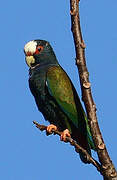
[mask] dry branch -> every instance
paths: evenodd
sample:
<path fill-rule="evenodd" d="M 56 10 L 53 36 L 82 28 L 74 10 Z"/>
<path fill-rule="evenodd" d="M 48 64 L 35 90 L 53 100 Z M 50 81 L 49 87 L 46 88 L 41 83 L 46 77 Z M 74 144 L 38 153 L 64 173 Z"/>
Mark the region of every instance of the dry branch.
<path fill-rule="evenodd" d="M 89 81 L 89 74 L 86 66 L 85 53 L 85 45 L 82 36 L 80 25 L 79 6 L 79 0 L 70 0 L 70 6 L 71 22 L 72 26 L 71 28 L 73 35 L 76 53 L 76 64 L 78 68 L 80 80 L 81 87 L 82 93 L 82 98 L 84 102 L 87 114 L 89 120 L 89 124 L 91 129 L 93 140 L 96 147 L 97 153 L 102 167 L 104 179 L 107 180 L 117 180 L 117 173 L 115 168 L 108 154 L 105 143 L 104 143 L 99 127 L 97 120 L 96 111 L 96 106 L 93 99 L 91 91 L 91 85 Z"/>
<path fill-rule="evenodd" d="M 79 145 L 75 142 L 77 141 L 75 141 L 71 138 L 70 137 L 66 137 L 66 141 L 68 142 L 78 150 L 76 151 L 77 153 L 82 152 L 87 158 L 88 162 L 94 165 L 101 174 L 101 167 L 99 163 L 88 154 L 88 152 Z M 39 130 L 44 131 L 45 130 L 46 131 L 47 130 L 47 126 L 43 125 L 41 125 L 35 121 L 33 121 L 33 122 Z M 61 132 L 57 130 L 52 130 L 52 132 L 55 136 L 56 134 L 60 136 L 61 136 Z"/>

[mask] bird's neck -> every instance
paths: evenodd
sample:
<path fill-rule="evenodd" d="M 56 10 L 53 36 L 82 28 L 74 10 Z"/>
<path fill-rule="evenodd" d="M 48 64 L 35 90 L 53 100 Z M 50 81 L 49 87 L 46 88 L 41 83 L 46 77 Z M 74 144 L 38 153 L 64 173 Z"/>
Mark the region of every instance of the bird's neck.
<path fill-rule="evenodd" d="M 46 70 L 50 67 L 55 66 L 59 66 L 59 64 L 57 62 L 53 63 L 48 62 L 44 62 L 39 64 L 38 64 L 33 67 L 32 66 L 29 70 L 29 74 L 30 76 L 33 72 L 37 72 L 45 70 L 43 71 L 46 72 Z"/>
<path fill-rule="evenodd" d="M 55 65 L 55 66 L 58 65 L 58 62 L 55 55 L 53 54 L 50 55 L 52 56 L 46 56 L 48 57 L 44 56 L 40 56 L 39 59 L 36 59 L 36 62 L 34 66 L 30 68 L 33 69 L 37 69 L 40 68 L 38 69 L 43 68 L 50 66 L 48 67 Z"/>

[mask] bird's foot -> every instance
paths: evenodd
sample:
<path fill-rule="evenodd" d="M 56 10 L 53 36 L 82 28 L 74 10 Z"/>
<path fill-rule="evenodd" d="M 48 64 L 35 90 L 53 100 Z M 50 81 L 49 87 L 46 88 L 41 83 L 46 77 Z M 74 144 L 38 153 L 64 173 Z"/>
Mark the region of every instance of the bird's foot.
<path fill-rule="evenodd" d="M 47 127 L 46 131 L 47 135 L 52 134 L 52 130 L 57 130 L 57 127 L 55 125 L 51 124 L 48 126 Z"/>
<path fill-rule="evenodd" d="M 70 132 L 68 129 L 65 129 L 61 134 L 61 138 L 60 136 L 61 141 L 67 142 L 66 137 L 71 137 Z"/>

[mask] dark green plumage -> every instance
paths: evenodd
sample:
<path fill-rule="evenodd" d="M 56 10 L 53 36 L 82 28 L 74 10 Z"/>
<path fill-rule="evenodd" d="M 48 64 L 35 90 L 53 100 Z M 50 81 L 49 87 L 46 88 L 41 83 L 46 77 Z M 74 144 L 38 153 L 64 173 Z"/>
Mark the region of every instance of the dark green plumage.
<path fill-rule="evenodd" d="M 30 69 L 29 86 L 32 93 L 35 99 L 38 108 L 42 113 L 43 114 L 45 119 L 49 121 L 52 124 L 56 125 L 57 127 L 60 131 L 64 131 L 65 129 L 69 129 L 72 138 L 77 141 L 77 142 L 91 154 L 90 148 L 95 149 L 94 146 L 91 135 L 86 116 L 81 104 L 79 98 L 75 89 L 71 81 L 66 73 L 61 67 L 58 63 L 58 62 L 52 48 L 48 42 L 47 41 L 39 40 L 35 40 L 36 44 L 36 48 L 35 52 L 31 54 L 30 52 L 30 48 L 26 48 L 24 49 L 25 53 L 33 56 L 33 63 L 30 63 Z M 84 163 L 88 163 L 85 157 L 81 154 L 80 155 L 81 158 Z M 39 47 L 41 47 L 40 49 L 39 51 Z M 29 64 L 29 62 L 26 63 Z"/>

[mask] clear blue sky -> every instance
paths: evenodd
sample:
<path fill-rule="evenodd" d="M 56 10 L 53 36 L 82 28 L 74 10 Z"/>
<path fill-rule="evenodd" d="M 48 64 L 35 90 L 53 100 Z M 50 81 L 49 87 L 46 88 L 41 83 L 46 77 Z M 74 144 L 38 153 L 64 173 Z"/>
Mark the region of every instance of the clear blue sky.
<path fill-rule="evenodd" d="M 1 61 L 0 76 L 0 90 L 1 94 L 0 107 L 1 116 L 0 135 L 0 179 L 7 180 L 65 180 L 89 180 L 93 179 L 98 180 L 102 178 L 92 165 L 84 165 L 79 159 L 79 157 L 71 146 L 60 141 L 58 136 L 51 136 L 47 137 L 44 132 L 37 131 L 32 122 L 34 120 L 38 121 L 43 124 L 47 124 L 39 111 L 38 111 L 33 98 L 28 87 L 28 68 L 25 62 L 23 48 L 26 42 L 35 39 L 44 39 L 49 41 L 53 47 L 57 57 L 60 63 L 70 76 L 81 98 L 81 95 L 77 70 L 75 64 L 75 54 L 70 24 L 69 5 L 69 1 L 41 0 L 32 0 L 8 1 L 1 1 L 0 20 L 1 25 L 0 30 L 0 57 Z M 81 22 L 83 35 L 86 46 L 86 54 L 87 62 L 94 99 L 97 106 L 97 113 L 101 130 L 110 155 L 116 167 L 117 165 L 117 118 L 116 114 L 117 110 L 117 48 L 117 23 L 116 19 L 117 13 L 117 0 L 113 0 L 113 2 L 105 0 L 100 0 L 96 1 L 92 0 L 81 0 L 80 2 Z M 96 157 L 96 153 L 92 154 Z"/>

